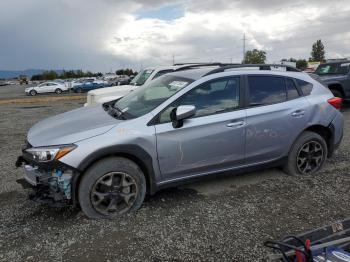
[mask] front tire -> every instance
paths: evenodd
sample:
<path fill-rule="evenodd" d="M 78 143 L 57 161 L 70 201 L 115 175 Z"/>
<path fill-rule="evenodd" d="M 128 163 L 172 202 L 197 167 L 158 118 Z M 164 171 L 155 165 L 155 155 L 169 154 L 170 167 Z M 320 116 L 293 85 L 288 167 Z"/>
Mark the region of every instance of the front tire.
<path fill-rule="evenodd" d="M 138 209 L 142 205 L 146 192 L 146 183 L 144 174 L 138 166 L 132 161 L 128 159 L 119 157 L 109 157 L 99 161 L 87 170 L 82 179 L 79 185 L 78 194 L 79 201 L 82 211 L 90 218 L 101 218 L 112 219 L 124 214 Z"/>
<path fill-rule="evenodd" d="M 55 90 L 56 95 L 57 94 L 61 94 L 62 92 L 62 90 L 58 88 L 58 89 Z"/>
<path fill-rule="evenodd" d="M 327 149 L 327 145 L 323 137 L 316 133 L 308 131 L 304 131 L 300 136 L 295 142 L 292 147 L 289 153 L 288 160 L 287 164 L 283 168 L 284 172 L 290 175 L 310 175 L 314 174 L 322 168 L 327 157 L 328 150 Z"/>
<path fill-rule="evenodd" d="M 34 90 L 32 90 L 28 93 L 32 96 L 34 96 L 38 93 Z"/>

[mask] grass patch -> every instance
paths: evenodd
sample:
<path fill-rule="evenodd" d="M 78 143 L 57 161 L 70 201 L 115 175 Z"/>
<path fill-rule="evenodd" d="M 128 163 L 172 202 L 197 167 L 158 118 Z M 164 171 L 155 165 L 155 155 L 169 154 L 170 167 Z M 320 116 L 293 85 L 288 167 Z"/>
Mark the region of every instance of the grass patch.
<path fill-rule="evenodd" d="M 82 102 L 87 99 L 85 95 L 80 95 L 82 96 L 72 96 L 52 97 L 34 97 L 26 98 L 8 99 L 0 100 L 0 105 L 19 104 L 26 104 L 45 103 L 61 101 L 80 101 Z"/>

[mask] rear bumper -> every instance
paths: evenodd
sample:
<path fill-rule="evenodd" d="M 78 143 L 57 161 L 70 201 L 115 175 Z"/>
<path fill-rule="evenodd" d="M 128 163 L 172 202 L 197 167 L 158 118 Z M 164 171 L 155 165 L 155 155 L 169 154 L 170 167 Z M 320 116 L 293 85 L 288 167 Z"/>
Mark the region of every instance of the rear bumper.
<path fill-rule="evenodd" d="M 344 122 L 343 115 L 339 112 L 332 121 L 329 127 L 332 133 L 332 135 L 330 143 L 330 148 L 328 156 L 331 157 L 334 152 L 340 145 L 342 141 L 343 137 L 343 132 Z"/>

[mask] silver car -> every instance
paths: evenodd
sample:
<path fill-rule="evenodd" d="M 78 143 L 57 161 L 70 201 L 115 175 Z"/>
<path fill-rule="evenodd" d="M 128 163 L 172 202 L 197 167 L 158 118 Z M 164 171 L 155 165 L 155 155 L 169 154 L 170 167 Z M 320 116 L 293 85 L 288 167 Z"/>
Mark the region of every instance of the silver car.
<path fill-rule="evenodd" d="M 342 100 L 333 96 L 329 89 L 307 74 L 288 67 L 284 70 L 271 70 L 274 66 L 230 66 L 193 68 L 164 75 L 118 100 L 100 105 L 81 108 L 52 117 L 38 123 L 29 130 L 26 145 L 16 164 L 24 167 L 24 178 L 17 181 L 25 187 L 33 188 L 30 198 L 39 202 L 55 205 L 79 205 L 87 216 L 93 218 L 114 218 L 126 212 L 139 209 L 147 193 L 151 195 L 157 191 L 192 179 L 222 173 L 227 170 L 232 173 L 276 166 L 281 166 L 286 173 L 292 175 L 308 175 L 317 173 L 341 142 L 343 133 L 343 116 L 339 110 Z"/>

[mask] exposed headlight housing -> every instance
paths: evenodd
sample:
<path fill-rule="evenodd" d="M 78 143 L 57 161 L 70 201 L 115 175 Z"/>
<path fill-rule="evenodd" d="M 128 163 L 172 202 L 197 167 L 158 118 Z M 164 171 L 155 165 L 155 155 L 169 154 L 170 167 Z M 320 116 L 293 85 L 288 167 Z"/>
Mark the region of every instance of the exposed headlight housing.
<path fill-rule="evenodd" d="M 25 150 L 28 153 L 32 155 L 33 159 L 34 160 L 38 162 L 47 162 L 55 160 L 59 160 L 59 159 L 73 150 L 78 146 L 75 145 L 63 145 L 63 146 L 43 147 L 32 148 Z"/>

